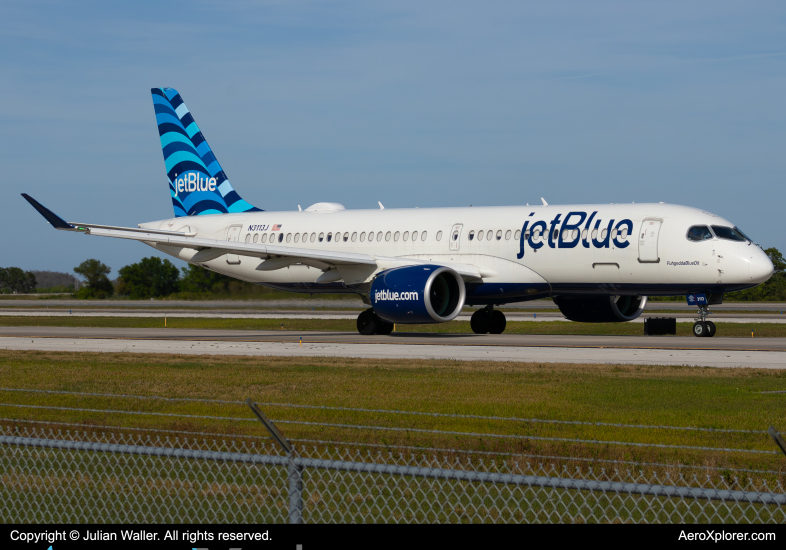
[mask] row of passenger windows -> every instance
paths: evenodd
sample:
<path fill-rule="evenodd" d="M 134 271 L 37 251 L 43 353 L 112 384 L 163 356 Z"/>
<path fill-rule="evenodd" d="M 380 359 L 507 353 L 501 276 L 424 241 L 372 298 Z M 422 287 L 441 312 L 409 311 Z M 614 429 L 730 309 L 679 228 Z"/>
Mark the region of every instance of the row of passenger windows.
<path fill-rule="evenodd" d="M 245 243 L 287 242 L 304 242 L 346 242 L 356 242 L 359 238 L 359 242 L 388 241 L 400 241 L 426 241 L 428 237 L 427 231 L 399 232 L 371 232 L 351 233 L 347 232 L 327 233 L 286 233 L 264 233 L 246 234 Z M 436 233 L 436 241 L 442 240 L 442 230 Z"/>
<path fill-rule="evenodd" d="M 586 228 L 580 232 L 582 240 L 586 240 L 588 236 L 596 241 L 599 233 L 601 240 L 605 240 L 608 234 L 608 229 L 604 229 L 599 232 L 596 228 L 589 232 Z M 533 241 L 546 240 L 548 237 L 548 232 L 543 232 L 538 227 L 533 233 L 526 231 L 524 237 L 527 241 L 531 237 Z M 566 230 L 562 230 L 562 240 L 570 242 L 575 241 L 579 235 L 579 229 Z M 625 226 L 619 233 L 616 228 L 611 231 L 611 238 L 616 240 L 619 235 L 619 239 L 626 239 L 628 235 L 628 230 Z M 557 240 L 560 236 L 559 230 L 553 230 L 552 240 Z"/>
<path fill-rule="evenodd" d="M 427 231 L 384 232 L 380 231 L 375 233 L 371 232 L 351 233 L 347 232 L 327 233 L 279 233 L 275 232 L 247 234 L 245 238 L 246 243 L 304 242 L 353 242 L 394 241 L 426 241 L 428 237 Z M 468 234 L 469 241 L 478 240 L 499 241 L 503 239 L 508 240 L 512 237 L 517 241 L 521 236 L 521 231 L 504 230 L 470 230 Z M 527 231 L 524 236 L 525 240 L 541 241 L 547 239 L 547 235 L 537 228 L 532 235 Z M 561 231 L 564 242 L 577 240 L 579 233 L 578 229 Z M 605 240 L 608 233 L 608 229 L 603 229 L 600 233 L 601 239 Z M 628 235 L 626 227 L 619 234 L 620 238 L 625 239 Z M 598 229 L 591 231 L 591 239 L 597 239 Z M 460 232 L 454 231 L 451 239 L 458 240 Z M 437 231 L 436 240 L 441 241 L 443 231 Z M 554 230 L 553 240 L 557 240 L 560 234 L 558 230 Z M 612 240 L 617 238 L 617 229 L 611 231 Z M 583 239 L 587 238 L 588 230 L 584 229 L 581 234 Z"/>

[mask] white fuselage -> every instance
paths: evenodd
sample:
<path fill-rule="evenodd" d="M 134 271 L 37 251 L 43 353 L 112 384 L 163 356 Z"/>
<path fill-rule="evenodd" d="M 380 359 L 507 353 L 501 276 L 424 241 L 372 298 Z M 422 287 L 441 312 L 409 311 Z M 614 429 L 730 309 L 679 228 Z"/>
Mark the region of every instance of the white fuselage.
<path fill-rule="evenodd" d="M 504 303 L 564 294 L 675 295 L 693 292 L 725 292 L 750 287 L 769 279 L 773 269 L 770 260 L 757 245 L 714 237 L 698 242 L 687 239 L 688 229 L 697 225 L 733 227 L 729 221 L 699 209 L 668 204 L 614 204 L 360 210 L 281 212 L 254 212 L 183 217 L 139 225 L 144 228 L 182 231 L 202 238 L 260 244 L 260 250 L 273 239 L 278 246 L 364 254 L 384 258 L 424 260 L 443 265 L 459 264 L 475 266 L 482 277 L 467 285 L 467 304 Z M 263 260 L 247 256 L 225 255 L 198 264 L 241 280 L 299 292 L 355 292 L 375 276 L 373 270 L 348 282 L 347 276 L 324 283 L 326 267 L 318 262 L 301 262 L 261 272 L 257 268 Z M 189 262 L 196 252 L 192 249 L 156 244 L 157 249 Z M 384 260 L 375 271 L 386 268 Z"/>

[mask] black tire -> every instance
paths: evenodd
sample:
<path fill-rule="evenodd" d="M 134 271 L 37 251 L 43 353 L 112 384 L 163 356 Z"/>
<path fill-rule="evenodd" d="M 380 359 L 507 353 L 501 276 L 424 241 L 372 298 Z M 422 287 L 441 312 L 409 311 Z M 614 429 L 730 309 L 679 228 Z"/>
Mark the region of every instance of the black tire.
<path fill-rule="evenodd" d="M 489 330 L 489 334 L 499 334 L 503 333 L 506 327 L 506 318 L 504 314 L 500 311 L 494 310 L 491 315 Z"/>
<path fill-rule="evenodd" d="M 470 322 L 472 331 L 476 334 L 487 334 L 489 331 L 491 323 L 490 317 L 486 309 L 482 309 L 475 312 L 471 317 L 471 322 Z"/>
<path fill-rule="evenodd" d="M 713 337 L 716 333 L 716 327 L 715 323 L 711 321 L 707 321 L 706 324 L 707 330 L 706 337 Z"/>
<path fill-rule="evenodd" d="M 377 317 L 377 330 L 376 334 L 381 335 L 388 335 L 392 333 L 394 326 L 394 324 Z"/>
<path fill-rule="evenodd" d="M 694 336 L 699 337 L 705 337 L 708 331 L 705 323 L 700 321 L 693 324 L 693 332 Z"/>
<path fill-rule="evenodd" d="M 373 310 L 369 309 L 359 314 L 357 321 L 357 326 L 358 332 L 362 335 L 373 335 L 377 332 L 380 319 L 374 314 Z"/>

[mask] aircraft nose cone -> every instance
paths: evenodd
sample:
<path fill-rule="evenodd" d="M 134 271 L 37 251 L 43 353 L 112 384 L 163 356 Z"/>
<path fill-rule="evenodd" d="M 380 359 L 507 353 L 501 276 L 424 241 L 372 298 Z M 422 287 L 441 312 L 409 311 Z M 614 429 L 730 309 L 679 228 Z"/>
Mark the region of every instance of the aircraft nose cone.
<path fill-rule="evenodd" d="M 762 250 L 757 248 L 748 265 L 750 279 L 755 283 L 762 283 L 768 280 L 774 273 L 774 267 L 770 259 Z"/>

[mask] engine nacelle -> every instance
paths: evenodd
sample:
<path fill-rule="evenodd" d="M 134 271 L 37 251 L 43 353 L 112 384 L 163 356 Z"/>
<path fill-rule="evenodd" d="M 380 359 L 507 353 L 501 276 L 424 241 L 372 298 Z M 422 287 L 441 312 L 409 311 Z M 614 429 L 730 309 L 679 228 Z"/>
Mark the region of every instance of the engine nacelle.
<path fill-rule="evenodd" d="M 460 275 L 450 268 L 434 265 L 417 265 L 391 269 L 379 274 L 372 283 L 369 298 L 375 313 L 382 318 L 393 323 L 407 324 L 438 323 L 450 321 L 460 313 L 465 303 L 466 293 L 464 282 Z"/>
<path fill-rule="evenodd" d="M 572 321 L 592 323 L 623 322 L 634 320 L 640 316 L 647 302 L 647 296 L 614 296 L 602 295 L 598 296 L 588 295 L 578 296 L 560 296 L 554 297 L 554 301 L 564 316 Z"/>

